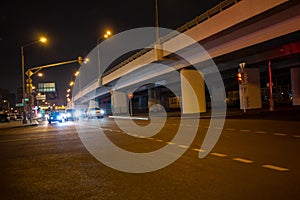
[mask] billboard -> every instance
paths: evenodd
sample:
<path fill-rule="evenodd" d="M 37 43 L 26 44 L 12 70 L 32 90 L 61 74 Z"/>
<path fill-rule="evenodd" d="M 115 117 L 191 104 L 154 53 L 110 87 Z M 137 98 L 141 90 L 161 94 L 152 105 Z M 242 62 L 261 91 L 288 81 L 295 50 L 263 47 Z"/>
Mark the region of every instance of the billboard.
<path fill-rule="evenodd" d="M 56 90 L 55 83 L 53 82 L 49 82 L 51 83 L 38 83 L 38 91 L 43 93 L 52 92 L 56 92 Z"/>

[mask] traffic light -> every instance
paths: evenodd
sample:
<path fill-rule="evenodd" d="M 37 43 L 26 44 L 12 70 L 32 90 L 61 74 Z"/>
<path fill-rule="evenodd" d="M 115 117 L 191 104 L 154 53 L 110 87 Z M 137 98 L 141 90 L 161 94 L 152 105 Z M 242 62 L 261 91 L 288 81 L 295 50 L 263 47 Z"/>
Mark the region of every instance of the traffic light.
<path fill-rule="evenodd" d="M 84 59 L 80 56 L 78 56 L 78 63 L 81 64 L 82 64 L 83 60 Z"/>
<path fill-rule="evenodd" d="M 237 75 L 238 84 L 241 85 L 243 80 L 242 79 L 242 73 L 239 72 Z"/>
<path fill-rule="evenodd" d="M 240 72 L 237 74 L 237 78 L 238 82 L 240 85 L 244 85 L 248 83 L 248 76 L 246 72 Z"/>

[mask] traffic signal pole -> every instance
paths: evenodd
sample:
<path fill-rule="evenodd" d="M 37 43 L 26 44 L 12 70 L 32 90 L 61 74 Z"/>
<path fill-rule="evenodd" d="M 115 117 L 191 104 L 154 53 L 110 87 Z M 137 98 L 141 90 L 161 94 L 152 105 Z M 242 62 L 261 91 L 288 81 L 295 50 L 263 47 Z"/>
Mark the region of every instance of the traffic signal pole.
<path fill-rule="evenodd" d="M 32 89 L 32 81 L 31 76 L 35 74 L 41 70 L 47 68 L 64 65 L 73 63 L 77 62 L 80 64 L 82 64 L 83 60 L 81 56 L 80 55 L 77 59 L 73 60 L 56 63 L 41 66 L 33 67 L 28 69 L 25 74 L 27 75 L 27 80 L 26 78 L 27 86 L 27 92 L 29 100 L 29 118 L 31 124 L 32 122 L 32 108 L 33 104 Z M 24 106 L 25 108 L 25 103 Z"/>
<path fill-rule="evenodd" d="M 245 93 L 246 87 L 245 88 L 246 81 L 245 79 L 246 75 L 244 71 L 245 63 L 244 61 L 243 63 L 241 63 L 239 64 L 241 71 L 240 73 L 241 77 L 240 76 L 241 80 L 241 81 L 239 80 L 241 84 L 240 83 L 242 94 L 243 100 L 242 98 L 243 106 L 243 111 L 246 112 L 246 97 L 245 95 L 246 91 Z"/>

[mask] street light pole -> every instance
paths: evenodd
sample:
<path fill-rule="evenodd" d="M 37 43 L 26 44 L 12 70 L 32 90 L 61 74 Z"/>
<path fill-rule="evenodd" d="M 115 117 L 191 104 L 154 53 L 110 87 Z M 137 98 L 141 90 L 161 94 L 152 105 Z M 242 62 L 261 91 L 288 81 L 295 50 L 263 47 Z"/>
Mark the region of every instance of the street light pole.
<path fill-rule="evenodd" d="M 98 65 L 98 73 L 99 79 L 98 77 L 99 81 L 98 79 L 99 83 L 100 86 L 101 84 L 101 79 L 100 75 L 101 73 L 100 58 L 100 47 L 99 43 L 100 39 L 103 39 L 101 35 L 100 37 L 97 38 L 97 49 Z M 112 35 L 112 32 L 109 30 L 107 30 L 103 36 L 105 40 L 106 39 Z"/>
<path fill-rule="evenodd" d="M 25 124 L 27 123 L 27 120 L 26 117 L 27 119 L 26 115 L 27 117 L 26 111 L 27 113 L 26 109 L 25 94 L 26 94 L 25 91 L 25 77 L 24 73 L 25 75 L 24 58 L 24 46 L 21 46 L 21 58 L 22 62 L 21 60 L 22 64 L 21 62 L 22 66 L 22 90 L 23 94 L 22 95 L 23 111 L 23 119 L 22 123 Z"/>
<path fill-rule="evenodd" d="M 156 33 L 156 43 L 159 44 L 160 44 L 159 37 L 159 25 L 158 10 L 158 2 L 159 1 L 155 0 L 155 19 Z"/>
<path fill-rule="evenodd" d="M 155 19 L 156 35 L 156 42 L 154 46 L 155 54 L 156 61 L 159 61 L 163 60 L 163 52 L 161 42 L 159 36 L 159 18 L 158 13 L 159 15 L 158 6 L 158 0 L 155 0 Z"/>
<path fill-rule="evenodd" d="M 26 97 L 25 76 L 25 64 L 24 51 L 24 47 L 30 46 L 34 44 L 36 44 L 40 42 L 44 43 L 48 40 L 44 37 L 41 37 L 40 39 L 27 44 L 21 46 L 21 58 L 22 76 L 22 90 L 23 94 L 22 94 L 23 112 L 23 118 L 22 122 L 23 124 L 27 124 L 27 112 L 25 99 Z M 31 113 L 31 110 L 30 111 Z"/>
<path fill-rule="evenodd" d="M 269 59 L 268 63 L 268 67 L 269 79 L 269 84 L 270 100 L 270 106 L 269 110 L 272 111 L 274 110 L 274 106 L 273 91 L 273 87 L 272 72 L 271 66 L 271 62 Z"/>

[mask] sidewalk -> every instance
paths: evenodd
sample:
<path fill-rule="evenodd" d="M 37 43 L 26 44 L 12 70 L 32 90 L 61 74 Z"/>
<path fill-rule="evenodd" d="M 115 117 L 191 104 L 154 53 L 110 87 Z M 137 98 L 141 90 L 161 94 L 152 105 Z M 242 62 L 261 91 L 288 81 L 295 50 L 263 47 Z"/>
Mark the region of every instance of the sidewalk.
<path fill-rule="evenodd" d="M 32 120 L 31 124 L 28 119 L 28 121 L 27 124 L 23 124 L 22 120 L 18 120 L 16 121 L 4 122 L 0 122 L 0 130 L 3 129 L 15 128 L 26 127 L 31 126 L 35 126 L 39 125 L 38 121 L 36 120 Z"/>

